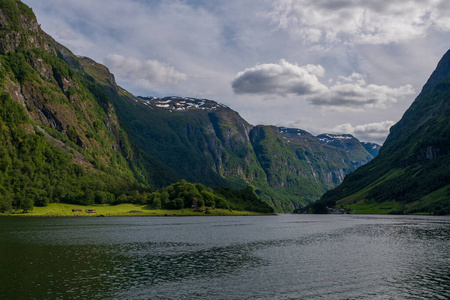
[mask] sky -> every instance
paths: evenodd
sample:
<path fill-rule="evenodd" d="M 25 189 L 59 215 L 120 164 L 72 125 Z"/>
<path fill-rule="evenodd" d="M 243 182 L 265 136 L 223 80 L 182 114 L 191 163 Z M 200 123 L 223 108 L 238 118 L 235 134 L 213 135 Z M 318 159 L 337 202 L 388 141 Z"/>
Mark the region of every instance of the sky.
<path fill-rule="evenodd" d="M 323 133 L 349 133 L 364 141 L 383 143 L 391 126 L 397 122 L 419 93 L 440 59 L 449 48 L 450 34 L 450 1 L 440 0 L 184 0 L 24 0 L 34 11 L 42 29 L 77 55 L 89 57 L 107 66 L 114 75 L 119 85 L 137 96 L 180 96 L 211 99 L 224 104 L 235 110 L 250 123 L 300 128 L 316 135 Z"/>

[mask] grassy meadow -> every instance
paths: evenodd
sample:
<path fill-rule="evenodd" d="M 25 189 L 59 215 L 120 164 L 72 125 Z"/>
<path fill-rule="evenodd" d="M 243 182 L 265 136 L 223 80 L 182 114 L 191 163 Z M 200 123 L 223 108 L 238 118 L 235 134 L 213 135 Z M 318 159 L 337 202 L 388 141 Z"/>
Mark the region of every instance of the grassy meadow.
<path fill-rule="evenodd" d="M 34 207 L 32 211 L 25 213 L 18 211 L 17 213 L 3 214 L 4 215 L 14 216 L 47 217 L 94 217 L 103 216 L 107 217 L 112 216 L 203 216 L 201 215 L 210 216 L 222 216 L 245 215 L 264 215 L 263 213 L 259 213 L 246 211 L 238 211 L 227 209 L 218 209 L 208 208 L 209 213 L 206 212 L 206 208 L 196 209 L 181 209 L 175 210 L 151 209 L 146 205 L 125 204 L 113 205 L 93 205 L 87 206 L 59 203 L 52 203 L 45 207 Z M 95 209 L 97 213 L 86 213 L 86 209 Z M 72 212 L 72 209 L 81 209 L 83 212 Z"/>

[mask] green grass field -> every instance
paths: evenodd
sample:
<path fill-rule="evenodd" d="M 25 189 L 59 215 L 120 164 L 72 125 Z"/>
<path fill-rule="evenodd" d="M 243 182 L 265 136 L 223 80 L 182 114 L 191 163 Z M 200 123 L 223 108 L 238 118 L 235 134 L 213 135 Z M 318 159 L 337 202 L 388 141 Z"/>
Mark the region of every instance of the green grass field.
<path fill-rule="evenodd" d="M 395 202 L 395 201 L 390 202 L 376 203 L 367 203 L 366 204 L 364 200 L 357 202 L 357 203 L 344 206 L 344 208 L 349 208 L 353 213 L 358 214 L 387 214 L 393 211 L 397 211 L 401 209 L 401 205 L 400 204 Z"/>
<path fill-rule="evenodd" d="M 397 213 L 401 212 L 409 214 L 416 214 L 429 215 L 431 211 L 426 209 L 432 207 L 437 203 L 441 203 L 443 205 L 450 203 L 450 199 L 448 192 L 450 185 L 447 185 L 423 197 L 419 200 L 408 204 L 404 204 L 394 201 L 388 201 L 380 203 L 375 203 L 367 202 L 365 198 L 369 188 L 362 189 L 356 193 L 337 202 L 336 207 L 341 207 L 349 209 L 354 213 L 359 214 L 380 214 Z"/>
<path fill-rule="evenodd" d="M 214 209 L 210 208 L 207 210 L 211 213 L 206 213 L 206 209 L 204 208 L 199 211 L 195 211 L 192 209 L 168 210 L 160 210 L 150 209 L 145 205 L 124 204 L 114 205 L 95 205 L 87 206 L 68 204 L 54 203 L 44 207 L 34 207 L 33 211 L 25 213 L 20 212 L 3 215 L 20 216 L 34 216 L 63 217 L 75 217 L 120 216 L 204 216 L 218 216 L 249 215 L 265 215 L 260 213 L 245 211 L 237 211 L 225 209 Z M 97 213 L 86 213 L 86 209 L 95 209 Z M 72 212 L 72 209 L 81 209 L 83 212 Z"/>

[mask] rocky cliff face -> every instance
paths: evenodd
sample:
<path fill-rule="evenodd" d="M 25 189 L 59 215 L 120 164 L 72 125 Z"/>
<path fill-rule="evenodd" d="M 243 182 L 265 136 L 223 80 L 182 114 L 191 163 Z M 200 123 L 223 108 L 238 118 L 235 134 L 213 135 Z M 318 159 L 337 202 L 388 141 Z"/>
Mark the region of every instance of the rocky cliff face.
<path fill-rule="evenodd" d="M 14 52 L 19 49 L 22 50 L 26 50 L 39 49 L 47 52 L 50 54 L 56 54 L 54 47 L 50 41 L 50 39 L 40 28 L 31 9 L 24 4 L 18 1 L 3 1 L 0 13 L 0 30 L 2 43 L 0 43 L 0 52 L 3 54 Z"/>
<path fill-rule="evenodd" d="M 306 160 L 309 166 L 316 181 L 325 183 L 328 189 L 341 183 L 345 176 L 359 167 L 365 164 L 373 158 L 356 138 L 350 135 L 321 134 L 315 137 L 307 132 L 298 129 L 280 128 L 281 135 L 289 142 L 289 144 L 295 151 L 300 160 Z"/>

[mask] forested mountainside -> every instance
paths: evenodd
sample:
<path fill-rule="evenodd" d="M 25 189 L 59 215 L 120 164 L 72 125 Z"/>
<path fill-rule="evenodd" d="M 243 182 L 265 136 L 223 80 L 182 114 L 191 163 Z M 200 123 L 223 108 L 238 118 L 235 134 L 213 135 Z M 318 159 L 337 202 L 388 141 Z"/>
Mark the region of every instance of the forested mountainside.
<path fill-rule="evenodd" d="M 295 208 L 315 201 L 327 190 L 339 184 L 345 175 L 374 158 L 361 143 L 351 136 L 336 136 L 316 137 L 299 129 L 278 128 L 273 126 L 252 126 L 231 109 L 214 101 L 179 97 L 157 98 L 138 98 L 116 85 L 114 77 L 106 67 L 86 57 L 77 57 L 41 30 L 31 9 L 18 0 L 0 0 L 0 7 L 0 146 L 0 167 L 1 211 L 20 208 L 29 209 L 33 205 L 46 205 L 53 202 L 80 203 L 86 204 L 97 203 L 144 202 L 151 201 L 151 191 L 185 179 L 213 188 L 222 187 L 236 188 L 243 191 L 250 185 L 259 197 L 279 211 L 291 211 Z"/>
<path fill-rule="evenodd" d="M 95 201 L 107 202 L 124 192 L 142 189 L 146 183 L 146 176 L 133 164 L 134 153 L 126 134 L 119 124 L 113 105 L 103 95 L 101 90 L 95 80 L 84 72 L 73 55 L 41 30 L 31 9 L 19 1 L 5 1 L 0 1 L 0 127 L 0 182 L 2 210 L 24 207 L 29 209 L 33 205 L 45 205 L 51 202 L 90 203 Z"/>
<path fill-rule="evenodd" d="M 418 212 L 440 214 L 450 214 L 450 60 L 450 49 L 442 58 L 421 92 L 399 122 L 391 128 L 389 136 L 375 159 L 348 176 L 340 186 L 326 193 L 319 202 L 323 204 L 343 206 L 361 210 L 371 208 L 377 212 L 406 213 L 413 213 Z"/>

